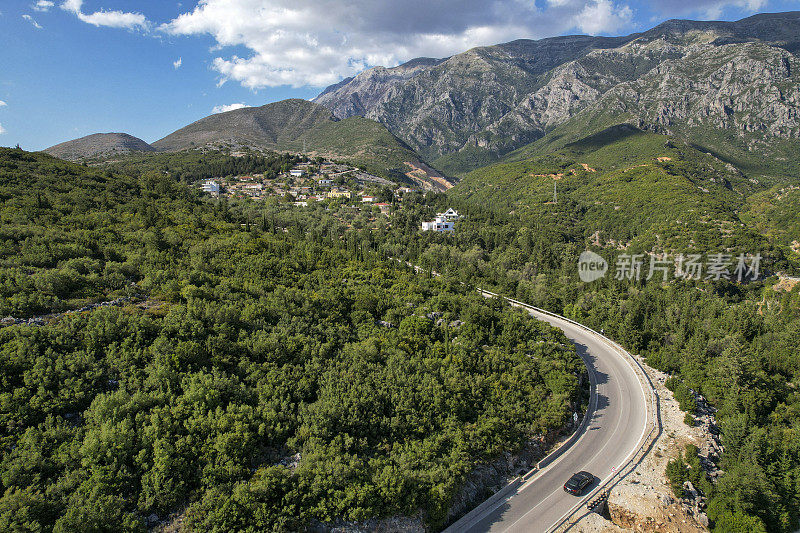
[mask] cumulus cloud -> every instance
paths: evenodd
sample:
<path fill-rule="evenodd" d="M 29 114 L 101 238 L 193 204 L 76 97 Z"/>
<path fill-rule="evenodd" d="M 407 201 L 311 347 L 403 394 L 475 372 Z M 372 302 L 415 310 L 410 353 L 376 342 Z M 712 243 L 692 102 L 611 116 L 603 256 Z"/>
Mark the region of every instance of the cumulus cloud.
<path fill-rule="evenodd" d="M 243 103 L 234 103 L 232 104 L 215 106 L 212 110 L 212 114 L 214 114 L 231 111 L 244 108 L 251 107 Z"/>
<path fill-rule="evenodd" d="M 39 0 L 31 6 L 34 11 L 45 12 L 49 11 L 50 8 L 54 7 L 55 3 L 49 0 Z"/>
<path fill-rule="evenodd" d="M 401 2 L 393 0 L 201 0 L 194 8 L 160 27 L 164 31 L 174 35 L 211 35 L 217 42 L 212 66 L 220 75 L 221 84 L 232 79 L 251 89 L 282 85 L 301 86 L 323 86 L 355 74 L 367 67 L 378 65 L 390 66 L 418 56 L 445 57 L 476 46 L 494 44 L 519 38 L 539 38 L 558 34 L 574 29 L 594 33 L 618 31 L 631 22 L 632 11 L 619 0 L 549 0 L 541 9 L 528 0 L 408 0 Z M 247 54 L 224 54 L 227 47 L 246 48 Z"/>
<path fill-rule="evenodd" d="M 8 106 L 6 105 L 8 104 L 4 101 L 0 100 L 0 107 Z"/>
<path fill-rule="evenodd" d="M 614 4 L 609 0 L 596 0 L 594 3 L 586 4 L 580 12 L 575 17 L 575 25 L 582 31 L 589 34 L 596 34 L 610 32 L 616 32 L 630 25 L 633 17 L 633 12 L 629 6 L 619 6 Z"/>
<path fill-rule="evenodd" d="M 83 0 L 67 0 L 59 6 L 64 10 L 73 13 L 82 21 L 89 24 L 100 27 L 101 26 L 114 28 L 135 29 L 140 29 L 145 30 L 149 27 L 149 23 L 144 15 L 140 13 L 124 12 L 117 10 L 110 11 L 102 10 L 89 14 L 82 13 L 82 8 Z"/>
<path fill-rule="evenodd" d="M 36 29 L 43 29 L 43 27 L 31 16 L 27 14 L 23 14 L 22 17 L 24 19 L 31 23 Z"/>
<path fill-rule="evenodd" d="M 182 65 L 182 57 L 180 57 L 175 61 L 173 62 L 173 66 L 175 70 L 179 69 Z"/>

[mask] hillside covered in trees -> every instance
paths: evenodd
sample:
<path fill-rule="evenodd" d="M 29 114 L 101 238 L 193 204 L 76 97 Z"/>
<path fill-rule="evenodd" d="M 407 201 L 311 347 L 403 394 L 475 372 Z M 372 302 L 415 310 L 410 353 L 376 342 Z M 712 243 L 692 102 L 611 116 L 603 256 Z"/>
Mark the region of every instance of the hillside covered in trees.
<path fill-rule="evenodd" d="M 660 275 L 646 281 L 647 265 L 642 279 L 614 279 L 614 265 L 622 254 L 649 253 L 652 241 L 644 240 L 623 250 L 592 245 L 588 228 L 599 222 L 591 217 L 581 218 L 566 202 L 538 220 L 504 214 L 450 198 L 428 199 L 433 204 L 455 206 L 465 216 L 452 236 L 424 234 L 405 239 L 400 229 L 377 247 L 442 273 L 447 278 L 465 281 L 570 317 L 605 333 L 644 358 L 651 366 L 673 374 L 671 382 L 683 408 L 692 414 L 694 407 L 688 388 L 702 395 L 714 404 L 725 450 L 718 465 L 725 473 L 714 484 L 701 473 L 704 483 L 699 486 L 709 500 L 707 509 L 713 532 L 795 532 L 800 513 L 800 360 L 796 349 L 800 326 L 800 284 L 781 286 L 774 272 L 797 269 L 797 260 L 780 241 L 774 241 L 749 229 L 728 234 L 710 224 L 698 225 L 702 239 L 693 240 L 691 234 L 677 234 L 676 246 L 686 246 L 685 253 L 724 251 L 734 256 L 739 253 L 762 254 L 764 271 L 758 280 L 700 280 L 676 278 L 671 266 L 665 283 Z M 584 284 L 578 277 L 578 256 L 587 248 L 601 254 L 609 261 L 610 274 L 602 280 Z"/>
<path fill-rule="evenodd" d="M 446 194 L 406 195 L 388 222 L 367 220 L 347 210 L 315 206 L 300 210 L 274 203 L 242 202 L 229 207 L 243 219 L 296 233 L 323 236 L 341 236 L 350 246 L 379 251 L 381 255 L 410 261 L 457 283 L 479 286 L 573 318 L 607 334 L 655 367 L 674 375 L 670 382 L 690 414 L 693 408 L 688 388 L 706 397 L 716 408 L 725 451 L 718 466 L 726 473 L 715 484 L 709 480 L 697 485 L 709 499 L 708 514 L 714 532 L 795 532 L 800 506 L 800 396 L 800 363 L 796 350 L 800 319 L 800 284 L 781 286 L 777 272 L 799 272 L 798 255 L 787 246 L 792 211 L 791 190 L 770 192 L 786 196 L 786 201 L 770 211 L 766 193 L 746 194 L 752 184 L 707 155 L 656 135 L 631 130 L 632 136 L 589 139 L 547 159 L 514 163 L 481 183 L 471 176 Z M 761 255 L 761 273 L 754 279 L 703 279 L 677 278 L 674 264 L 669 267 L 666 281 L 660 274 L 647 281 L 647 258 L 641 279 L 615 279 L 614 267 L 622 254 L 694 254 Z M 611 267 L 603 280 L 585 284 L 578 278 L 578 257 L 586 248 L 602 255 Z M 451 236 L 418 231 L 420 222 L 451 206 L 464 216 Z M 530 174 L 564 172 L 564 194 L 557 204 L 544 204 L 552 193 L 552 177 L 542 189 L 522 187 L 539 179 Z M 599 192 L 592 202 L 592 185 Z"/>
<path fill-rule="evenodd" d="M 562 427 L 580 405 L 579 376 L 585 370 L 561 333 L 498 301 L 483 299 L 467 286 L 418 276 L 390 260 L 357 233 L 342 239 L 342 226 L 304 233 L 298 225 L 283 226 L 279 212 L 262 224 L 250 224 L 245 211 L 201 200 L 197 193 L 158 170 L 133 177 L 62 162 L 45 155 L 0 149 L 0 296 L 4 312 L 30 315 L 53 312 L 123 295 L 143 295 L 140 303 L 54 317 L 42 326 L 14 325 L 0 329 L 0 529 L 47 531 L 141 531 L 154 513 L 160 520 L 175 512 L 195 531 L 261 530 L 298 531 L 314 521 L 422 514 L 430 525 L 440 525 L 458 488 L 476 464 L 519 449 L 534 436 Z"/>

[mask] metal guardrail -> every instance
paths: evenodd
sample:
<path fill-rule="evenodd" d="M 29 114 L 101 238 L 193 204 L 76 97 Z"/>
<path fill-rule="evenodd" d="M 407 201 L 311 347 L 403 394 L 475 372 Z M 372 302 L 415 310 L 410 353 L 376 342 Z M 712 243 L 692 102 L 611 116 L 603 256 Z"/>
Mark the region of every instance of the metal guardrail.
<path fill-rule="evenodd" d="M 499 295 L 495 293 L 478 288 L 482 294 L 502 298 L 516 306 L 533 311 L 559 319 L 595 334 L 630 362 L 634 363 L 634 371 L 643 387 L 643 392 L 646 388 L 650 390 L 649 400 L 645 393 L 647 415 L 652 420 L 649 431 L 642 437 L 636 449 L 619 469 L 608 479 L 602 482 L 590 493 L 583 498 L 546 531 L 550 533 L 554 533 L 561 530 L 567 531 L 587 514 L 576 516 L 583 507 L 602 493 L 606 493 L 635 469 L 647 453 L 660 432 L 659 398 L 652 381 L 639 360 L 617 343 L 589 327 L 570 319 L 544 309 L 538 308 L 517 300 Z"/>

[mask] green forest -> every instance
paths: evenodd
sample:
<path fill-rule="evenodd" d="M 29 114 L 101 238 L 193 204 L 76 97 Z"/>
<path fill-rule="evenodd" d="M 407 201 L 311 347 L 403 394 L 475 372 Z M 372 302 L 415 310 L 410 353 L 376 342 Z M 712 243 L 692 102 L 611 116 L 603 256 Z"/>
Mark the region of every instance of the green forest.
<path fill-rule="evenodd" d="M 491 179 L 479 201 L 463 196 L 462 184 L 447 194 L 410 195 L 393 215 L 391 224 L 344 219 L 351 229 L 342 238 L 443 274 L 443 278 L 485 288 L 570 317 L 609 335 L 631 351 L 642 355 L 650 365 L 673 375 L 672 384 L 686 395 L 689 388 L 707 398 L 715 407 L 725 449 L 719 467 L 726 473 L 718 483 L 696 483 L 709 499 L 708 514 L 715 532 L 795 531 L 800 512 L 800 360 L 796 347 L 800 332 L 800 283 L 790 290 L 776 288 L 777 272 L 798 272 L 798 256 L 787 248 L 785 233 L 776 238 L 739 222 L 751 213 L 760 193 L 740 202 L 743 212 L 726 209 L 710 217 L 710 211 L 679 227 L 654 206 L 667 201 L 664 196 L 652 197 L 655 189 L 636 183 L 625 189 L 629 203 L 655 207 L 655 213 L 646 226 L 609 217 L 605 211 L 586 209 L 574 197 L 543 207 L 532 201 L 509 214 Z M 676 252 L 696 253 L 761 254 L 763 271 L 757 280 L 677 280 L 672 269 L 665 283 L 660 276 L 650 281 L 607 278 L 588 285 L 579 280 L 576 267 L 579 255 L 586 247 L 605 256 L 612 268 L 619 253 Z M 276 205 L 261 206 L 247 201 L 232 208 L 250 221 L 266 216 L 270 224 L 300 233 L 329 235 L 338 231 L 343 214 L 318 208 L 299 211 Z M 453 236 L 418 232 L 419 222 L 448 207 L 455 207 L 464 217 Z M 694 154 L 676 150 L 661 179 L 697 179 L 704 174 Z M 625 250 L 595 246 L 590 237 L 599 227 L 617 237 L 632 231 L 633 240 Z M 636 137 L 659 151 L 664 148 L 663 136 Z M 621 152 L 618 147 L 606 155 L 608 164 Z M 646 151 L 631 158 L 652 156 Z M 702 200 L 713 207 L 715 199 Z M 693 464 L 696 458 L 689 457 L 685 464 Z M 790 212 L 790 204 L 778 204 Z M 691 401 L 682 406 L 691 411 Z"/>
<path fill-rule="evenodd" d="M 486 300 L 463 283 L 417 275 L 384 255 L 377 239 L 390 239 L 390 230 L 348 231 L 338 218 L 292 219 L 285 205 L 236 205 L 202 200 L 194 190 L 157 168 L 131 176 L 74 164 L 19 150 L 0 149 L 0 293 L 3 316 L 30 317 L 52 313 L 43 326 L 13 325 L 0 329 L 0 437 L 3 445 L 0 460 L 0 529 L 6 531 L 144 531 L 150 516 L 180 515 L 191 531 L 298 531 L 315 522 L 421 513 L 432 527 L 441 526 L 453 497 L 476 464 L 519 449 L 533 437 L 561 429 L 583 402 L 579 381 L 585 369 L 561 332 L 498 300 Z M 84 312 L 58 313 L 123 296 L 132 297 L 130 304 Z M 432 208 L 419 196 L 419 211 Z"/>
<path fill-rule="evenodd" d="M 470 177 L 449 194 L 406 194 L 388 218 L 351 208 L 344 200 L 298 209 L 284 202 L 204 200 L 189 185 L 210 172 L 199 160 L 176 176 L 155 160 L 142 168 L 90 168 L 12 149 L 0 152 L 1 316 L 34 317 L 125 296 L 133 298 L 130 305 L 56 316 L 41 327 L 11 326 L 0 330 L 2 353 L 2 530 L 142 530 L 149 515 L 179 513 L 195 531 L 299 530 L 314 522 L 423 513 L 431 528 L 441 528 L 451 499 L 475 464 L 519 448 L 532 436 L 560 428 L 582 402 L 578 378 L 585 369 L 561 333 L 495 301 L 482 300 L 471 288 L 480 286 L 562 314 L 601 330 L 672 377 L 669 383 L 683 399 L 691 388 L 715 405 L 725 450 L 719 466 L 725 473 L 716 484 L 684 466 L 696 464 L 696 450 L 689 450 L 670 474 L 675 484 L 688 478 L 709 497 L 708 514 L 715 532 L 793 532 L 800 516 L 800 355 L 800 284 L 789 291 L 775 288 L 776 271 L 797 271 L 798 261 L 785 244 L 791 205 L 768 209 L 768 192 L 746 197 L 746 182 L 724 186 L 726 173 L 685 148 L 664 146 L 661 136 L 634 137 L 644 158 L 672 151 L 648 173 L 656 182 L 629 178 L 614 162 L 623 150 L 575 146 L 556 163 L 577 171 L 562 200 L 545 208 L 520 196 L 512 206 Z M 577 257 L 587 246 L 614 263 L 617 254 L 685 251 L 762 254 L 762 274 L 757 280 L 601 280 L 588 285 L 577 278 Z M 625 213 L 664 202 L 657 182 L 685 189 L 679 199 L 699 215 L 680 225 L 663 209 L 647 220 L 615 218 L 613 209 L 588 204 L 580 180 L 613 180 L 613 202 L 626 200 Z M 464 215 L 453 236 L 418 232 L 420 222 L 451 206 Z M 630 240 L 627 249 L 592 244 L 598 228 L 610 239 Z M 388 257 L 442 273 L 440 279 L 416 275 Z M 247 172 L 279 167 L 285 163 L 263 155 Z M 595 176 L 577 164 L 587 159 L 612 177 Z M 699 184 L 712 192 L 695 203 L 688 191 Z M 555 170 L 540 160 L 521 173 Z M 761 223 L 785 229 L 773 234 Z"/>
<path fill-rule="evenodd" d="M 756 281 L 671 279 L 665 283 L 658 277 L 650 281 L 606 279 L 589 284 L 579 281 L 576 267 L 587 225 L 596 221 L 567 218 L 568 208 L 554 208 L 552 217 L 530 222 L 448 198 L 430 199 L 456 207 L 466 215 L 453 236 L 424 235 L 403 243 L 400 231 L 386 239 L 383 249 L 445 274 L 449 278 L 462 280 L 564 315 L 606 333 L 634 353 L 642 354 L 650 365 L 674 375 L 673 382 L 700 393 L 719 409 L 717 416 L 725 449 L 720 466 L 725 473 L 717 484 L 703 483 L 709 498 L 708 514 L 715 532 L 794 532 L 800 515 L 800 358 L 797 348 L 800 335 L 800 283 L 790 291 L 775 289 L 775 271 L 796 269 L 796 258 L 786 255 L 785 247 L 749 231 L 731 235 L 705 230 L 703 240 L 695 240 L 696 250 L 726 250 L 730 253 L 762 253 L 766 273 Z M 588 245 L 608 258 L 613 270 L 615 251 Z M 634 245 L 627 253 L 648 251 Z M 687 234 L 679 242 L 692 241 Z"/>

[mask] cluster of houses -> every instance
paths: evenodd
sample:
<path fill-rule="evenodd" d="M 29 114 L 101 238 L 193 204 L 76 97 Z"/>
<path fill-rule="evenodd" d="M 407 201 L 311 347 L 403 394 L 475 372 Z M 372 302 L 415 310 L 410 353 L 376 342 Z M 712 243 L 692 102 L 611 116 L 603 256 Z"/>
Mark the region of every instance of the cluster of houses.
<path fill-rule="evenodd" d="M 292 168 L 288 173 L 274 180 L 264 179 L 263 175 L 238 176 L 234 178 L 205 180 L 201 185 L 201 190 L 216 198 L 221 196 L 260 199 L 277 196 L 291 198 L 295 206 L 306 206 L 314 202 L 332 199 L 353 200 L 359 198 L 362 204 L 371 204 L 379 208 L 382 213 L 387 214 L 391 208 L 391 204 L 378 201 L 378 197 L 366 192 L 363 187 L 394 186 L 392 182 L 348 165 L 333 163 L 324 163 L 318 166 L 305 163 Z M 396 191 L 402 194 L 415 190 L 407 187 L 401 187 Z M 346 177 L 350 185 L 345 185 Z M 357 188 L 352 189 L 353 184 L 357 184 Z"/>
<path fill-rule="evenodd" d="M 443 213 L 438 213 L 433 221 L 423 221 L 421 225 L 422 231 L 433 231 L 443 233 L 454 231 L 455 222 L 462 217 L 456 211 L 450 208 Z"/>
<path fill-rule="evenodd" d="M 389 214 L 392 204 L 378 201 L 378 197 L 367 192 L 365 188 L 375 190 L 383 186 L 392 186 L 400 196 L 416 191 L 408 187 L 396 188 L 396 184 L 347 165 L 327 162 L 317 166 L 308 163 L 298 165 L 282 176 L 275 179 L 264 179 L 263 175 L 240 176 L 232 178 L 206 180 L 201 185 L 201 190 L 216 198 L 221 196 L 260 199 L 277 196 L 286 197 L 296 206 L 305 207 L 317 201 L 344 199 L 350 202 L 357 199 L 363 204 L 368 204 L 379 208 L 382 214 Z M 450 208 L 443 213 L 438 213 L 433 221 L 422 221 L 421 230 L 443 233 L 454 232 L 455 224 L 461 217 L 454 209 Z"/>

